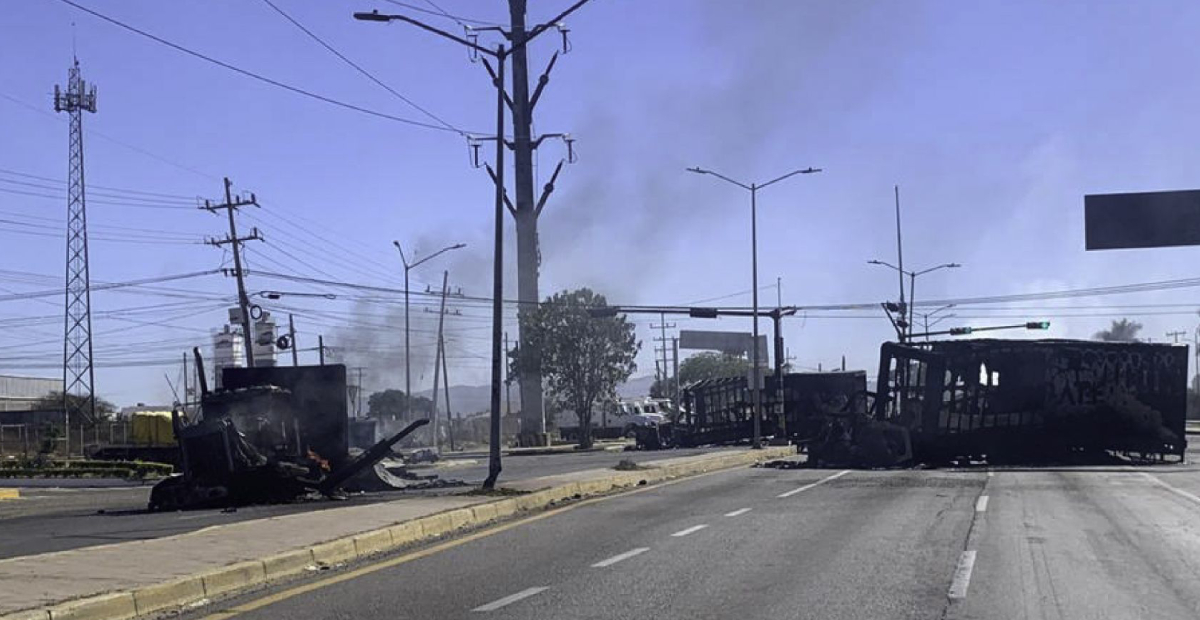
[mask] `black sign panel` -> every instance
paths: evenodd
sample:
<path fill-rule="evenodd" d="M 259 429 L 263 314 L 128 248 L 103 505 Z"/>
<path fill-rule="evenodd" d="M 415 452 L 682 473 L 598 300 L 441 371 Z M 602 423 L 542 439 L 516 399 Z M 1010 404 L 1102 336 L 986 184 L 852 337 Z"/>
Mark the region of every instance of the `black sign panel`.
<path fill-rule="evenodd" d="M 1200 245 L 1200 190 L 1090 195 L 1085 196 L 1085 229 L 1087 250 L 1143 248 Z"/>

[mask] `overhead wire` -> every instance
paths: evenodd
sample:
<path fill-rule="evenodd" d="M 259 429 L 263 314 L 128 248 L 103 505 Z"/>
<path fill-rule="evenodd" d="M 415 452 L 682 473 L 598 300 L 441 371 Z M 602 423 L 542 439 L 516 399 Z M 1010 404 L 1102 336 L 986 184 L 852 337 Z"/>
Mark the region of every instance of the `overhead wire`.
<path fill-rule="evenodd" d="M 220 60 L 172 42 L 81 5 L 72 0 L 57 0 L 116 26 L 186 54 L 242 75 L 291 92 L 332 105 L 364 114 L 409 125 L 442 131 L 456 131 L 439 125 L 393 115 L 342 101 L 282 82 Z"/>

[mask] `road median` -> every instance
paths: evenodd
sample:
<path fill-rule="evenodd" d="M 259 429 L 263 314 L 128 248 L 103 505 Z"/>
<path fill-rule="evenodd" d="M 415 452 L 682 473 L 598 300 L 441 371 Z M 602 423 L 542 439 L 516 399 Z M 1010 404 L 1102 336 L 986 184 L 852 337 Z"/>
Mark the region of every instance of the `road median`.
<path fill-rule="evenodd" d="M 637 471 L 596 469 L 518 481 L 505 486 L 513 496 L 465 495 L 400 499 L 388 502 L 321 510 L 235 523 L 174 536 L 0 560 L 0 620 L 43 619 L 120 620 L 184 608 L 280 580 L 383 553 L 569 501 L 786 456 L 794 448 L 774 447 L 761 450 L 739 450 L 651 461 Z"/>

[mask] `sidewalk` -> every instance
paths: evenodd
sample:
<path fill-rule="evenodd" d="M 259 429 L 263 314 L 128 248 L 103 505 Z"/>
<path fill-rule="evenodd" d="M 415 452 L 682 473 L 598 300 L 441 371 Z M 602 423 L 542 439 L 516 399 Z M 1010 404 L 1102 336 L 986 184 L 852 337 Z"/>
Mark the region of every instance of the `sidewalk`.
<path fill-rule="evenodd" d="M 0 560 L 0 619 L 71 617 L 114 620 L 176 607 L 309 570 L 315 565 L 339 563 L 508 517 L 522 511 L 541 509 L 561 501 L 782 456 L 793 448 L 774 448 L 757 451 L 743 450 L 651 461 L 640 471 L 596 469 L 524 480 L 506 487 L 530 493 L 507 498 L 467 495 L 404 498 L 393 501 L 294 514 L 218 526 L 171 537 L 113 544 Z"/>

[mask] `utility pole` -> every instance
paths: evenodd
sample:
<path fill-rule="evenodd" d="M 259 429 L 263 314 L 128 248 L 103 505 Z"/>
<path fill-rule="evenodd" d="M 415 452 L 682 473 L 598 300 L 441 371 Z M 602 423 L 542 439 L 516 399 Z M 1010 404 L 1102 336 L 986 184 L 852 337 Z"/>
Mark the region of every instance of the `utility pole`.
<path fill-rule="evenodd" d="M 70 456 L 70 422 L 73 415 L 81 424 L 96 420 L 95 409 L 92 328 L 90 309 L 90 279 L 84 173 L 82 111 L 96 113 L 96 89 L 82 79 L 78 59 L 74 58 L 65 93 L 55 86 L 54 107 L 56 112 L 67 112 L 69 116 L 69 170 L 67 200 L 67 228 L 63 357 L 63 400 L 66 452 Z"/>
<path fill-rule="evenodd" d="M 904 289 L 904 273 L 902 248 L 901 225 L 899 190 L 898 185 L 894 185 L 897 242 L 899 290 L 900 296 L 900 301 L 899 306 L 902 319 L 906 313 L 906 309 Z M 901 343 L 907 342 L 907 335 L 912 325 L 906 325 L 901 327 L 900 336 Z"/>
<path fill-rule="evenodd" d="M 410 350 L 409 289 L 409 272 L 418 266 L 444 253 L 465 247 L 464 242 L 443 248 L 421 259 L 410 263 L 409 258 L 404 252 L 399 241 L 392 241 L 400 254 L 404 270 L 404 287 L 405 321 L 404 325 L 405 341 L 405 404 L 403 414 L 405 419 L 409 419 L 411 415 L 410 405 L 412 401 Z"/>
<path fill-rule="evenodd" d="M 532 116 L 558 56 L 556 52 L 539 78 L 537 87 L 531 95 L 529 89 L 527 48 L 531 41 L 551 28 L 557 28 L 563 39 L 563 52 L 568 51 L 567 32 L 562 21 L 590 0 L 578 0 L 560 14 L 532 28 L 525 26 L 526 0 L 509 0 L 510 30 L 497 27 L 475 28 L 474 33 L 485 30 L 497 31 L 512 44 L 509 52 L 501 46 L 495 51 L 479 46 L 475 41 L 446 32 L 404 15 L 386 15 L 375 12 L 354 14 L 355 19 L 380 22 L 403 21 L 466 46 L 475 53 L 494 57 L 502 65 L 507 52 L 511 54 L 513 64 L 512 97 L 503 92 L 503 79 L 497 80 L 497 76 L 485 59 L 484 63 L 501 93 L 501 115 L 505 104 L 511 110 L 513 121 L 513 141 L 507 142 L 501 129 L 496 136 L 498 146 L 511 148 L 514 153 L 515 204 L 509 204 L 502 191 L 499 195 L 514 217 L 517 240 L 517 254 L 519 315 L 528 312 L 539 302 L 538 277 L 540 258 L 537 226 L 538 218 L 564 164 L 575 160 L 572 145 L 574 140 L 567 134 L 544 134 L 536 138 L 532 137 Z M 523 442 L 544 438 L 545 424 L 541 374 L 538 364 L 540 352 L 526 345 L 521 352 L 520 389 Z M 545 138 L 563 139 L 568 149 L 567 158 L 559 162 L 536 202 L 534 198 L 533 153 Z M 497 171 L 492 171 L 494 183 L 501 184 L 497 176 L 500 166 L 497 159 Z"/>
<path fill-rule="evenodd" d="M 181 405 L 186 414 L 188 399 L 188 368 L 187 353 L 183 352 L 183 401 Z"/>
<path fill-rule="evenodd" d="M 451 452 L 455 451 L 454 434 L 454 421 L 450 403 L 450 398 L 447 357 L 445 349 L 445 341 L 444 336 L 439 336 L 439 347 L 441 355 L 442 365 L 442 380 L 445 400 L 448 436 L 449 443 Z M 436 390 L 434 396 L 436 401 Z"/>
<path fill-rule="evenodd" d="M 679 371 L 679 354 L 678 337 L 672 337 L 673 363 L 673 370 L 674 384 L 675 388 L 673 401 L 676 407 L 680 406 L 681 391 Z"/>
<path fill-rule="evenodd" d="M 1178 331 L 1171 331 L 1166 333 L 1166 336 L 1173 338 L 1173 343 L 1178 344 L 1180 337 L 1186 336 L 1187 332 L 1184 330 L 1180 330 Z"/>
<path fill-rule="evenodd" d="M 290 312 L 288 316 L 289 322 L 289 345 L 291 349 L 291 354 L 294 367 L 298 366 L 298 354 L 293 315 Z"/>
<path fill-rule="evenodd" d="M 323 342 L 323 335 L 318 335 L 319 366 L 325 366 L 325 348 Z"/>
<path fill-rule="evenodd" d="M 228 215 L 229 233 L 225 239 L 209 239 L 206 243 L 219 247 L 226 244 L 231 244 L 235 265 L 234 274 L 236 278 L 241 321 L 243 332 L 243 341 L 247 367 L 254 367 L 253 345 L 254 341 L 249 310 L 249 301 L 245 289 L 241 253 L 241 245 L 246 241 L 263 239 L 257 228 L 253 228 L 251 235 L 244 237 L 238 237 L 234 212 L 242 206 L 258 206 L 255 195 L 251 192 L 249 200 L 240 196 L 234 197 L 231 193 L 231 181 L 227 176 L 224 180 L 225 194 L 225 203 L 214 205 L 206 200 L 205 205 L 199 208 L 215 213 L 220 209 L 225 209 Z"/>
<path fill-rule="evenodd" d="M 433 446 L 440 454 L 440 440 L 438 410 L 438 391 L 443 349 L 442 345 L 448 277 L 448 271 L 444 271 L 441 299 L 439 311 L 437 338 L 437 350 L 435 354 L 434 375 L 432 394 L 432 418 L 431 431 L 433 435 Z"/>
<path fill-rule="evenodd" d="M 511 415 L 511 377 L 509 371 L 509 365 L 505 363 L 505 371 L 504 386 L 505 384 L 506 415 Z M 506 358 L 510 350 L 509 347 L 508 335 L 506 331 L 504 333 L 504 347 Z"/>
<path fill-rule="evenodd" d="M 653 340 L 662 345 L 655 348 L 656 357 L 660 350 L 662 354 L 661 361 L 661 375 L 660 380 L 664 387 L 668 378 L 668 362 L 669 364 L 666 330 L 675 328 L 676 324 L 672 323 L 668 324 L 665 319 L 665 314 L 660 314 L 660 321 L 659 325 L 655 325 L 651 324 L 651 329 L 660 329 L 660 337 Z M 656 358 L 656 366 L 660 365 Z"/>

